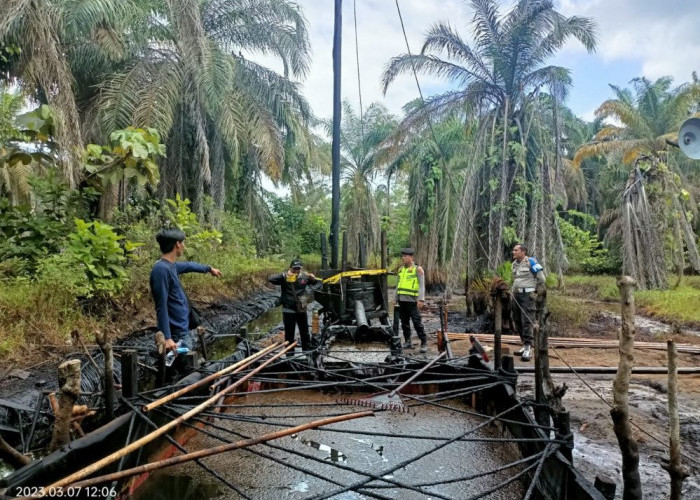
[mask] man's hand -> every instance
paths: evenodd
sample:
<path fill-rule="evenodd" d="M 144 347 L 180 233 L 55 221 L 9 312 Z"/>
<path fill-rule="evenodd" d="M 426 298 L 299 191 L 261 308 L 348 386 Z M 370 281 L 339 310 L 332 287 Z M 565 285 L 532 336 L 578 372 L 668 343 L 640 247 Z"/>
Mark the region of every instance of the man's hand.
<path fill-rule="evenodd" d="M 424 306 L 424 301 L 419 300 L 417 303 L 418 307 L 419 310 L 423 310 Z"/>
<path fill-rule="evenodd" d="M 221 271 L 217 269 L 212 267 L 210 270 L 210 274 L 211 274 L 216 277 L 220 277 L 222 276 L 222 272 Z"/>
<path fill-rule="evenodd" d="M 165 340 L 165 347 L 166 351 L 173 350 L 173 351 L 176 350 L 177 346 L 175 342 L 174 342 L 172 338 L 169 338 Z"/>
<path fill-rule="evenodd" d="M 307 273 L 307 276 L 312 279 L 316 279 L 315 275 L 311 273 Z"/>

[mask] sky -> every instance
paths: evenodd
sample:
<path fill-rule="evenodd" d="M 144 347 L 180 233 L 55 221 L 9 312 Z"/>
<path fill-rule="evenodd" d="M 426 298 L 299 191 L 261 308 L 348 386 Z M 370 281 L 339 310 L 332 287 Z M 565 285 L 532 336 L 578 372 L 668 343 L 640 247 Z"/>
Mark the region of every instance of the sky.
<path fill-rule="evenodd" d="M 571 69 L 573 84 L 567 105 L 580 117 L 590 120 L 601 103 L 612 96 L 609 84 L 626 87 L 632 78 L 644 76 L 652 80 L 665 75 L 673 76 L 676 85 L 690 81 L 692 71 L 700 69 L 700 0 L 555 0 L 555 8 L 563 14 L 593 17 L 598 24 L 598 47 L 596 53 L 589 53 L 576 41 L 569 42 L 550 63 Z M 374 102 L 381 102 L 393 113 L 400 117 L 402 105 L 419 96 L 413 75 L 404 75 L 397 78 L 383 96 L 379 77 L 391 57 L 407 52 L 394 0 L 343 0 L 342 83 L 342 97 L 357 109 L 359 100 L 353 6 L 357 12 L 357 30 L 361 88 L 363 108 Z M 332 59 L 334 0 L 297 0 L 307 19 L 313 54 L 309 75 L 301 82 L 303 93 L 309 101 L 314 112 L 320 119 L 332 116 Z M 448 22 L 467 40 L 471 39 L 470 23 L 473 15 L 469 2 L 464 0 L 399 0 L 411 52 L 419 52 L 427 28 L 440 21 Z M 450 89 L 449 83 L 436 78 L 418 74 L 425 97 Z M 266 57 L 251 57 L 275 69 L 280 67 Z M 502 13 L 506 12 L 513 1 L 502 1 Z"/>

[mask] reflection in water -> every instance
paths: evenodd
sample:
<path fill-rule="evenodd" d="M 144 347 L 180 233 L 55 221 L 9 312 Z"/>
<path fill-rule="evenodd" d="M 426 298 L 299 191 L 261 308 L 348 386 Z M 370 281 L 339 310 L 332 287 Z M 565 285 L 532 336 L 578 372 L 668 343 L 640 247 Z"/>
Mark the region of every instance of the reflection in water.
<path fill-rule="evenodd" d="M 282 323 L 282 307 L 278 306 L 262 313 L 261 315 L 244 325 L 247 330 L 249 340 L 254 341 L 267 334 L 273 328 Z M 217 339 L 214 344 L 213 349 L 209 354 L 210 359 L 220 359 L 226 357 L 234 352 L 240 339 L 232 335 L 231 337 L 224 337 Z M 239 334 L 240 330 L 226 333 L 234 333 Z"/>
<path fill-rule="evenodd" d="M 296 440 L 300 441 L 301 443 L 316 449 L 323 452 L 327 452 L 327 456 L 323 459 L 335 462 L 345 463 L 347 460 L 347 456 L 338 450 L 321 443 L 301 437 L 297 434 L 293 434 L 291 437 Z"/>

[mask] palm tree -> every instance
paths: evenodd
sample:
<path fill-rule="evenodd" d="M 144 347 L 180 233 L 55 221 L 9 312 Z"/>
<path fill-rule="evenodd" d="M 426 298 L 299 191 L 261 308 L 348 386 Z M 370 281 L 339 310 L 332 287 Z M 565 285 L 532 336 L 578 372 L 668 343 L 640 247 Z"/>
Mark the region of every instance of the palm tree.
<path fill-rule="evenodd" d="M 379 241 L 380 223 L 379 210 L 376 203 L 374 184 L 382 165 L 384 142 L 396 128 L 396 121 L 384 106 L 376 103 L 370 105 L 364 112 L 361 119 L 349 103 L 345 102 L 341 127 L 342 176 L 344 181 L 342 206 L 344 226 L 349 238 L 348 253 L 355 256 L 359 255 L 359 234 L 367 238 L 367 248 L 371 251 L 376 249 Z"/>
<path fill-rule="evenodd" d="M 221 0 L 154 0 L 151 12 L 145 12 L 140 24 L 149 42 L 140 48 L 140 54 L 125 71 L 117 73 L 103 86 L 100 101 L 106 110 L 103 118 L 109 128 L 118 128 L 127 123 L 154 125 L 167 140 L 169 156 L 162 168 L 161 196 L 170 196 L 176 192 L 186 193 L 192 200 L 194 208 L 201 212 L 201 199 L 204 194 L 211 194 L 218 206 L 223 207 L 226 197 L 226 164 L 237 166 L 233 173 L 234 180 L 244 173 L 248 181 L 256 182 L 260 171 L 276 181 L 281 178 L 284 166 L 286 136 L 310 149 L 306 122 L 310 116 L 310 109 L 295 84 L 287 78 L 287 74 L 302 78 L 308 70 L 309 44 L 304 18 L 297 6 L 287 0 L 251 0 L 243 3 Z M 284 65 L 284 76 L 249 60 L 242 54 L 244 52 L 276 55 Z"/>
<path fill-rule="evenodd" d="M 667 287 L 664 241 L 660 236 L 672 232 L 671 256 L 680 277 L 685 266 L 685 251 L 693 268 L 700 271 L 700 256 L 698 252 L 695 233 L 687 213 L 693 213 L 692 193 L 684 190 L 684 161 L 670 145 L 677 144 L 678 129 L 683 120 L 696 111 L 700 97 L 700 84 L 696 81 L 673 88 L 671 77 L 661 77 L 654 82 L 642 77 L 631 80 L 632 89 L 624 89 L 611 85 L 616 98 L 605 101 L 596 112 L 598 119 L 614 121 L 605 125 L 590 142 L 581 146 L 574 157 L 574 165 L 578 166 L 587 158 L 605 156 L 608 163 L 601 177 L 607 192 L 607 206 L 601 221 L 607 228 L 607 239 L 621 242 L 624 271 L 636 279 L 641 288 L 663 288 Z M 655 186 L 650 195 L 644 184 Z"/>
<path fill-rule="evenodd" d="M 527 202 L 513 204 L 513 195 L 530 181 L 526 177 L 530 172 L 539 177 L 537 162 L 545 163 L 544 175 L 561 170 L 560 145 L 558 139 L 549 159 L 533 154 L 532 119 L 539 111 L 537 99 L 541 89 L 548 89 L 553 101 L 555 115 L 566 95 L 566 91 L 571 82 L 568 69 L 545 64 L 571 37 L 577 39 L 590 51 L 594 50 L 596 42 L 595 25 L 591 19 L 577 16 L 565 17 L 556 11 L 551 0 L 521 0 L 503 17 L 495 0 L 472 0 L 474 44 L 470 46 L 448 23 L 442 22 L 429 28 L 420 54 L 404 54 L 393 58 L 383 74 L 384 91 L 399 74 L 415 70 L 445 78 L 458 88 L 432 97 L 409 120 L 454 110 L 478 117 L 480 124 L 476 154 L 470 159 L 471 173 L 460 196 L 460 209 L 465 214 L 487 213 L 488 221 L 473 229 L 462 226 L 470 238 L 483 238 L 486 243 L 484 250 L 487 266 L 493 270 L 502 262 L 504 255 L 504 240 L 510 216 L 517 212 L 532 212 L 532 193 L 521 192 L 519 196 Z M 545 186 L 546 216 L 552 223 L 545 226 L 557 228 L 551 189 L 547 189 L 548 179 L 539 178 L 539 185 Z M 464 240 L 463 232 L 457 238 L 460 245 Z M 481 184 L 476 189 L 475 197 L 474 183 Z M 521 233 L 518 238 L 529 236 Z M 470 202 L 471 208 L 464 207 Z"/>

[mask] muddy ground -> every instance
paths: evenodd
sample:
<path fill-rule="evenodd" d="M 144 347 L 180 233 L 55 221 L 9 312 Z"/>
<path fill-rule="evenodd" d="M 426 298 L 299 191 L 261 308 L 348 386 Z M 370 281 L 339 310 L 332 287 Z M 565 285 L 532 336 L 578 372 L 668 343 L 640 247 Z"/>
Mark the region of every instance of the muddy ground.
<path fill-rule="evenodd" d="M 618 482 L 618 498 L 621 498 L 622 486 L 620 467 L 620 456 L 609 413 L 613 375 L 584 376 L 588 387 L 574 374 L 552 374 L 556 384 L 566 383 L 569 388 L 563 402 L 571 414 L 572 428 L 575 434 L 574 463 L 591 482 L 600 473 Z M 630 391 L 631 417 L 642 429 L 634 429 L 640 448 L 640 471 L 644 487 L 645 498 L 656 499 L 669 498 L 669 476 L 661 467 L 662 459 L 668 456 L 668 424 L 666 388 L 666 376 L 633 376 Z M 684 455 L 683 461 L 689 468 L 692 476 L 684 482 L 684 498 L 700 498 L 700 375 L 683 375 L 679 385 L 679 403 L 681 439 Z M 571 307 L 590 307 L 594 311 L 587 324 L 577 327 L 558 323 L 555 317 L 551 318 L 551 336 L 615 339 L 621 324 L 613 306 L 571 297 Z M 241 302 L 213 307 L 207 312 L 212 332 L 231 332 L 255 315 L 276 305 L 275 295 L 269 291 Z M 38 366 L 27 366 L 32 375 L 24 380 L 7 377 L 0 381 L 0 398 L 12 398 L 23 394 L 23 401 L 35 401 L 37 392 L 55 385 L 55 369 L 59 359 L 51 359 Z M 672 335 L 677 341 L 700 345 L 700 333 L 687 330 L 680 334 L 674 326 L 637 316 L 637 341 L 661 341 Z M 617 349 L 559 348 L 557 354 L 573 366 L 617 366 L 618 357 Z M 489 332 L 491 327 L 486 320 L 469 320 L 464 314 L 464 297 L 455 296 L 449 303 L 448 332 Z M 435 297 L 430 297 L 423 315 L 430 341 L 428 353 L 424 355 L 415 350 L 409 354 L 416 358 L 436 356 L 437 352 L 435 331 L 440 327 Z M 666 356 L 663 351 L 636 351 L 635 362 L 636 366 L 666 366 Z M 168 481 L 181 488 L 198 488 L 194 494 L 198 499 L 218 496 L 216 489 L 207 490 L 207 485 L 178 481 L 178 476 L 168 474 Z M 532 394 L 533 376 L 521 373 L 518 387 L 524 397 Z M 679 366 L 698 366 L 698 355 L 679 354 Z M 454 355 L 466 355 L 469 347 L 467 342 L 453 342 Z M 141 331 L 133 338 L 147 339 L 136 342 L 150 342 L 152 331 Z M 266 326 L 279 322 L 280 312 L 273 309 Z M 564 365 L 563 361 L 552 352 L 551 366 Z M 277 324 L 278 336 L 282 337 L 281 324 Z"/>
<path fill-rule="evenodd" d="M 617 499 L 622 497 L 621 458 L 609 413 L 614 375 L 585 375 L 585 380 L 592 390 L 573 374 L 552 374 L 556 386 L 565 383 L 569 388 L 562 402 L 571 415 L 572 430 L 575 436 L 574 465 L 592 482 L 598 474 L 611 478 L 618 483 Z M 662 459 L 668 458 L 668 441 L 667 375 L 632 375 L 630 390 L 630 404 L 631 420 L 640 427 L 633 430 L 639 444 L 641 476 L 645 499 L 668 499 L 670 491 L 669 474 L 661 468 Z M 700 375 L 680 375 L 678 396 L 683 462 L 690 468 L 691 476 L 684 481 L 684 498 L 700 498 Z M 579 328 L 571 328 L 551 317 L 551 336 L 615 339 L 620 328 L 620 320 L 614 305 L 582 300 L 570 297 L 571 307 L 592 307 L 591 321 Z M 558 355 L 550 352 L 550 365 L 565 366 L 564 360 L 572 366 L 617 366 L 619 358 L 618 349 L 557 348 Z M 658 342 L 672 337 L 678 342 L 700 345 L 700 333 L 689 329 L 679 334 L 677 327 L 638 315 L 636 319 L 636 341 Z M 486 324 L 475 324 L 463 316 L 460 311 L 464 311 L 464 297 L 455 297 L 451 303 L 448 330 L 457 332 L 478 331 Z M 667 360 L 665 351 L 637 350 L 635 354 L 635 366 L 666 366 Z M 520 374 L 518 388 L 523 396 L 534 397 L 534 375 Z M 696 367 L 700 359 L 700 355 L 678 354 L 678 367 Z M 424 316 L 430 331 L 439 328 L 439 320 L 430 309 Z M 455 354 L 466 354 L 468 346 L 464 343 L 454 342 Z M 516 366 L 535 362 L 524 363 L 516 357 Z"/>

